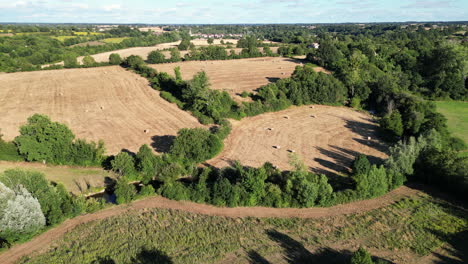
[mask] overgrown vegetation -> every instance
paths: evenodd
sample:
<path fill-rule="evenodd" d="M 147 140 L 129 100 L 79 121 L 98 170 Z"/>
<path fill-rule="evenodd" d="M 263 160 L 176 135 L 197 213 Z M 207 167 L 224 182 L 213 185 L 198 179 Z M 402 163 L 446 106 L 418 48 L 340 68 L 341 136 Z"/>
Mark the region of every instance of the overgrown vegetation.
<path fill-rule="evenodd" d="M 85 200 L 85 197 L 72 197 L 63 185 L 48 182 L 42 173 L 29 171 L 15 170 L 7 170 L 0 175 L 0 248 L 6 248 L 16 242 L 24 241 L 41 231 L 43 231 L 45 226 L 52 226 L 60 223 L 67 218 L 73 217 L 86 212 L 93 212 L 103 207 L 103 204 L 93 199 Z"/>
<path fill-rule="evenodd" d="M 314 219 L 250 218 L 228 218 L 193 214 L 181 211 L 157 209 L 134 211 L 114 217 L 81 225 L 65 235 L 54 248 L 42 254 L 23 259 L 22 263 L 62 262 L 71 263 L 95 263 L 102 259 L 109 259 L 117 263 L 134 263 L 136 259 L 146 256 L 154 259 L 161 255 L 173 263 L 207 263 L 224 262 L 225 258 L 234 258 L 240 263 L 250 263 L 254 260 L 262 259 L 272 264 L 282 261 L 294 263 L 351 263 L 352 253 L 358 250 L 355 241 L 372 253 L 374 262 L 378 263 L 415 261 L 459 235 L 468 228 L 468 218 L 466 212 L 441 201 L 426 196 L 413 199 L 405 199 L 387 207 L 360 214 Z M 461 254 L 464 249 L 460 246 L 453 249 L 453 254 Z M 367 254 L 361 252 L 363 258 L 368 259 Z M 338 251 L 336 247 L 344 249 Z"/>

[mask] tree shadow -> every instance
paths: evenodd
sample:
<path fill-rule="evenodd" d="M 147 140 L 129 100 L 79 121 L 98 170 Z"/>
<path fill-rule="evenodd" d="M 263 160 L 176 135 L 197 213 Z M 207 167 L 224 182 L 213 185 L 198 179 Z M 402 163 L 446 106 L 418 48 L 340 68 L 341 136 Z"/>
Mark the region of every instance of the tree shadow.
<path fill-rule="evenodd" d="M 132 262 L 130 263 L 137 264 L 172 264 L 173 262 L 170 257 L 165 254 L 165 253 L 161 251 L 156 249 L 148 250 L 145 249 L 140 252 L 135 258 L 132 258 Z"/>
<path fill-rule="evenodd" d="M 278 81 L 282 78 L 272 77 L 267 77 L 265 78 L 269 81 L 267 82 L 273 83 Z"/>
<path fill-rule="evenodd" d="M 317 249 L 313 253 L 304 247 L 303 244 L 287 235 L 274 230 L 268 230 L 267 235 L 274 241 L 279 244 L 284 251 L 284 259 L 289 263 L 320 263 L 335 264 L 350 263 L 353 252 L 346 250 L 340 250 L 340 251 L 327 247 Z M 371 257 L 375 261 L 380 261 L 377 263 L 392 263 L 389 261 L 379 257 Z M 252 254 L 254 257 L 258 257 L 258 253 L 254 252 Z M 261 255 L 258 259 L 266 261 Z M 267 262 L 250 262 L 253 263 L 269 263 Z M 251 255 L 251 251 L 249 253 L 249 258 Z"/>
<path fill-rule="evenodd" d="M 285 251 L 284 256 L 285 260 L 289 263 L 345 263 L 349 261 L 351 255 L 351 251 L 339 251 L 329 248 L 324 248 L 320 249 L 313 253 L 308 250 L 299 242 L 287 235 L 279 232 L 275 230 L 268 230 L 267 234 L 271 239 L 279 244 Z"/>
<path fill-rule="evenodd" d="M 449 255 L 445 255 L 435 252 L 432 254 L 438 259 L 433 263 L 442 264 L 459 264 L 468 263 L 468 230 L 465 230 L 454 235 L 453 237 L 449 238 L 447 244 L 443 246 L 443 250 L 449 253 Z M 440 232 L 434 230 L 433 233 L 442 238 L 446 238 L 446 236 Z"/>
<path fill-rule="evenodd" d="M 128 154 L 133 157 L 137 156 L 136 155 L 136 153 L 127 149 L 122 149 L 121 152 L 124 152 Z"/>
<path fill-rule="evenodd" d="M 379 141 L 374 140 L 377 139 L 381 139 L 379 132 L 379 127 L 374 120 L 366 118 L 361 118 L 366 121 L 366 123 L 352 120 L 342 119 L 346 122 L 345 127 L 350 129 L 354 133 L 358 134 L 362 138 L 352 138 L 361 144 L 369 146 L 383 153 L 387 153 L 388 149 L 387 145 Z M 367 140 L 370 136 L 371 140 Z"/>
<path fill-rule="evenodd" d="M 254 250 L 250 250 L 247 252 L 249 259 L 249 263 L 254 264 L 269 264 L 271 263 L 262 256 L 255 251 Z"/>
<path fill-rule="evenodd" d="M 103 257 L 99 257 L 94 261 L 90 263 L 94 264 L 114 264 L 116 263 L 110 256 L 107 256 Z"/>
<path fill-rule="evenodd" d="M 176 136 L 171 135 L 167 135 L 161 136 L 156 135 L 151 138 L 153 142 L 151 143 L 151 147 L 153 147 L 156 152 L 163 153 L 168 153 L 176 137 Z"/>

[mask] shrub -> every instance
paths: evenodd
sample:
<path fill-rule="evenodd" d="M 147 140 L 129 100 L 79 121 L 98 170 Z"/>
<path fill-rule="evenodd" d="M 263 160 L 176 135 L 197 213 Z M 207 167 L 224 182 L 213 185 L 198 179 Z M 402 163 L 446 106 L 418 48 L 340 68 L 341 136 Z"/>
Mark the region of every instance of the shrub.
<path fill-rule="evenodd" d="M 116 53 L 112 53 L 111 55 L 110 53 L 109 59 L 109 63 L 112 65 L 118 65 L 122 63 L 122 59 L 120 55 Z"/>
<path fill-rule="evenodd" d="M 115 156 L 114 160 L 111 161 L 112 170 L 122 176 L 126 176 L 130 178 L 131 177 L 135 175 L 135 165 L 133 157 L 131 156 L 126 152 L 120 152 L 119 154 Z"/>
<path fill-rule="evenodd" d="M 373 264 L 373 262 L 370 255 L 364 248 L 360 247 L 353 255 L 351 259 L 351 264 Z"/>
<path fill-rule="evenodd" d="M 47 225 L 53 225 L 59 223 L 64 219 L 72 215 L 72 211 L 71 198 L 61 185 L 54 186 L 50 185 L 42 173 L 30 171 L 23 171 L 15 169 L 16 170 L 7 170 L 0 177 L 0 182 L 2 182 L 8 187 L 13 189 L 20 185 L 30 192 L 32 196 L 38 200 L 41 206 L 41 210 L 46 218 Z"/>
<path fill-rule="evenodd" d="M 45 161 L 56 164 L 98 165 L 104 158 L 104 145 L 101 141 L 97 146 L 94 142 L 88 143 L 82 140 L 73 141 L 75 136 L 67 126 L 56 122 L 52 122 L 48 116 L 36 114 L 28 118 L 27 124 L 20 127 L 20 136 L 16 137 L 14 141 L 18 147 L 19 153 L 28 161 Z"/>
<path fill-rule="evenodd" d="M 96 64 L 96 62 L 94 58 L 88 55 L 84 57 L 83 60 L 83 64 L 86 66 L 92 66 Z"/>
<path fill-rule="evenodd" d="M 155 64 L 160 63 L 164 63 L 166 60 L 164 54 L 159 51 L 155 50 L 156 51 L 151 51 L 148 56 L 148 62 L 151 63 Z"/>
<path fill-rule="evenodd" d="M 44 215 L 41 210 L 41 207 L 37 199 L 33 197 L 23 186 L 19 185 L 16 186 L 14 191 L 8 188 L 2 183 L 0 181 L 0 238 L 6 240 L 10 243 L 19 239 L 23 236 L 32 234 L 38 231 L 44 226 L 46 221 Z"/>
<path fill-rule="evenodd" d="M 367 174 L 369 171 L 371 167 L 371 165 L 366 155 L 363 154 L 359 154 L 355 159 L 353 162 L 352 167 L 353 174 Z"/>
<path fill-rule="evenodd" d="M 129 183 L 127 179 L 122 177 L 117 182 L 115 189 L 116 200 L 117 204 L 120 204 L 127 203 L 133 200 L 137 192 L 134 185 Z"/>

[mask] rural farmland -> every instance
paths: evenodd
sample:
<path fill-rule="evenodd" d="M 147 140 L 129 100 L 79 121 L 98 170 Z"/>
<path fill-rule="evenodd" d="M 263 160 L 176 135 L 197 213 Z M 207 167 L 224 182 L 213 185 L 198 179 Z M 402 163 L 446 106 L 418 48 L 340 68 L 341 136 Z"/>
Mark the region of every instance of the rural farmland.
<path fill-rule="evenodd" d="M 239 161 L 247 166 L 258 167 L 267 161 L 284 170 L 293 168 L 289 165 L 289 155 L 294 153 L 313 171 L 328 174 L 344 173 L 348 171 L 352 161 L 357 154 L 364 154 L 379 159 L 386 158 L 385 147 L 377 138 L 377 126 L 370 116 L 347 108 L 315 105 L 312 109 L 310 106 L 295 107 L 279 112 L 264 114 L 234 122 L 232 132 L 225 141 L 225 147 L 222 153 L 206 163 L 220 168 L 228 166 L 235 161 Z"/>
<path fill-rule="evenodd" d="M 93 141 L 104 140 L 108 154 L 115 154 L 124 149 L 135 151 L 143 144 L 154 145 L 162 144 L 161 139 L 176 135 L 180 128 L 201 127 L 196 118 L 178 108 L 160 97 L 158 92 L 150 88 L 146 80 L 117 66 L 89 69 L 79 69 L 16 73 L 2 76 L 2 81 L 0 85 L 0 111 L 7 114 L 0 117 L 4 139 L 13 140 L 19 133 L 19 127 L 26 122 L 27 118 L 35 113 L 47 114 L 54 120 L 67 124 L 78 137 Z M 25 107 L 17 108 L 18 104 Z"/>
<path fill-rule="evenodd" d="M 399 5 L 389 0 L 361 3 L 308 1 L 262 0 L 220 2 L 198 1 L 27 1 L 0 3 L 0 264 L 431 264 L 468 263 L 468 44 L 468 1 L 423 0 Z"/>
<path fill-rule="evenodd" d="M 190 80 L 197 72 L 204 71 L 208 74 L 211 89 L 226 91 L 234 98 L 239 101 L 244 100 L 239 96 L 243 92 L 253 92 L 260 87 L 281 78 L 286 78 L 291 76 L 296 66 L 302 65 L 302 61 L 287 58 L 275 57 L 265 57 L 261 58 L 255 58 L 232 60 L 206 61 L 193 61 L 174 63 L 156 64 L 150 66 L 161 72 L 166 72 L 174 76 L 174 67 L 180 67 L 183 80 Z"/>

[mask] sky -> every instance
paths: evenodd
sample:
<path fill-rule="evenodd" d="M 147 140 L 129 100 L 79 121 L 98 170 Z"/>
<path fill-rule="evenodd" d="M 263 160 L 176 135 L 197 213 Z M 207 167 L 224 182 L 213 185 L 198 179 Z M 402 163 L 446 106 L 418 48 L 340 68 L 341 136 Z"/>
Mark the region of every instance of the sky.
<path fill-rule="evenodd" d="M 52 0 L 0 0 L 0 22 L 51 23 L 132 23 L 155 24 L 228 24 L 251 23 L 332 23 L 355 22 L 393 22 L 416 21 L 468 21 L 468 0 L 228 0 L 186 0 L 182 1 L 172 0 L 143 0 L 119 1 L 103 0 L 99 1 L 83 0 L 64 0 L 60 1 Z"/>

